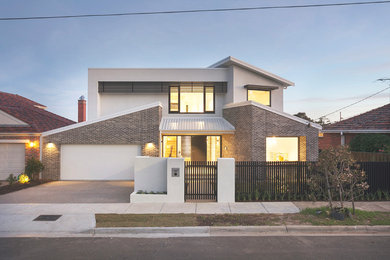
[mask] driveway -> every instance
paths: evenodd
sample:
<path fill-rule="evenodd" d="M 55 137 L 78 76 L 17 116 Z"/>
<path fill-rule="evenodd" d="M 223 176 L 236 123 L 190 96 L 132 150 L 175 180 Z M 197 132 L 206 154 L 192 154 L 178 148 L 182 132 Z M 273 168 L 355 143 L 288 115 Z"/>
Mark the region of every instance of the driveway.
<path fill-rule="evenodd" d="M 130 194 L 134 189 L 134 181 L 55 181 L 52 182 L 33 187 L 10 193 L 2 195 L 0 195 L 0 203 L 130 203 Z"/>

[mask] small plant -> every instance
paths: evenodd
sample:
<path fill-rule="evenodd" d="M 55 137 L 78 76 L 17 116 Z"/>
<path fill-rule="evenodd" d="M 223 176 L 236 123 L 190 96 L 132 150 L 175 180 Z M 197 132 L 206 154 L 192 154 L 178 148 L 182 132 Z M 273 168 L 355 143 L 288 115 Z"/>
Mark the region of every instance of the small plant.
<path fill-rule="evenodd" d="M 25 174 L 20 174 L 18 177 L 18 182 L 22 184 L 28 183 L 30 180 L 30 178 Z"/>
<path fill-rule="evenodd" d="M 12 174 L 10 174 L 6 180 L 9 184 L 10 185 L 15 184 L 13 183 L 17 182 L 17 177 Z"/>
<path fill-rule="evenodd" d="M 384 199 L 388 201 L 389 199 L 390 201 L 390 195 L 388 191 L 386 192 L 384 192 Z"/>
<path fill-rule="evenodd" d="M 268 192 L 266 192 L 266 196 L 265 196 L 267 201 L 271 201 L 271 194 Z"/>
<path fill-rule="evenodd" d="M 40 160 L 34 158 L 34 157 L 29 159 L 28 158 L 27 163 L 25 169 L 25 174 L 31 179 L 35 180 L 39 178 L 39 174 L 44 168 L 44 166 Z"/>
<path fill-rule="evenodd" d="M 377 200 L 382 200 L 382 191 L 381 190 L 377 190 L 376 194 Z"/>
<path fill-rule="evenodd" d="M 254 199 L 257 201 L 259 200 L 260 196 L 260 194 L 258 190 L 256 190 L 254 195 Z"/>

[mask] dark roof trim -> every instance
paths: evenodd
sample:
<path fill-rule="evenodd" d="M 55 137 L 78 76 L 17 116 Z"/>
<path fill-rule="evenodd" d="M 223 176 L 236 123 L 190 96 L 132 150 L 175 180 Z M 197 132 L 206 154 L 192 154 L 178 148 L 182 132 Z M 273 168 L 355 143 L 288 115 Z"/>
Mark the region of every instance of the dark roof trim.
<path fill-rule="evenodd" d="M 250 84 L 243 86 L 249 90 L 266 90 L 268 91 L 278 89 L 278 87 L 277 86 L 273 86 L 257 85 Z"/>

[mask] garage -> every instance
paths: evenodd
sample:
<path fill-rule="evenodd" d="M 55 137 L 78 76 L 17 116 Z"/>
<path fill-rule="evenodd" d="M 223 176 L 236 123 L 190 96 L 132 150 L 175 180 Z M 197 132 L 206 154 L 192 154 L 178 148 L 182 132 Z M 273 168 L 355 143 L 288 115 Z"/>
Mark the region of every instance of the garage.
<path fill-rule="evenodd" d="M 0 180 L 6 180 L 10 174 L 14 174 L 16 176 L 23 172 L 25 167 L 25 144 L 16 144 L 0 143 Z"/>
<path fill-rule="evenodd" d="M 60 176 L 61 180 L 134 180 L 134 165 L 136 156 L 141 155 L 141 147 L 138 145 L 89 145 L 63 144 L 61 147 L 61 163 Z"/>

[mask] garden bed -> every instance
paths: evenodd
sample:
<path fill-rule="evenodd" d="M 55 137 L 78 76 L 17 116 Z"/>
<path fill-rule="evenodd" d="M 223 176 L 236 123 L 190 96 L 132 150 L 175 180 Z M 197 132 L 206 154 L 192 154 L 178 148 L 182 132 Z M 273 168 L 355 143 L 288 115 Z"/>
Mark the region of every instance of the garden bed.
<path fill-rule="evenodd" d="M 192 226 L 253 226 L 276 225 L 390 225 L 390 212 L 372 212 L 356 210 L 356 215 L 351 218 L 347 218 L 344 220 L 336 220 L 329 217 L 329 211 L 327 207 L 322 208 L 304 209 L 301 213 L 293 214 L 202 214 L 96 214 L 96 227 L 169 227 Z"/>
<path fill-rule="evenodd" d="M 0 195 L 1 195 L 24 189 L 32 187 L 46 183 L 51 182 L 48 180 L 32 180 L 28 183 L 24 183 L 24 184 L 19 183 L 15 183 L 11 185 L 0 186 Z"/>

